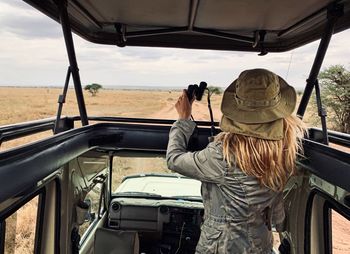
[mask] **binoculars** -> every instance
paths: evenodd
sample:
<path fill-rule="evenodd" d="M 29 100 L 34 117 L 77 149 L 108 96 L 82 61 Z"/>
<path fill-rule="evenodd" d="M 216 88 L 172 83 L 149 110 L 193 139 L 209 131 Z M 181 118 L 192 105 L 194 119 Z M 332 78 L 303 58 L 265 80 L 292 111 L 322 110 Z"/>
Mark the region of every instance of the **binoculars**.
<path fill-rule="evenodd" d="M 202 81 L 199 86 L 196 84 L 189 85 L 187 89 L 187 96 L 190 102 L 195 96 L 195 99 L 199 101 L 201 100 L 205 90 L 207 87 L 207 83 Z"/>

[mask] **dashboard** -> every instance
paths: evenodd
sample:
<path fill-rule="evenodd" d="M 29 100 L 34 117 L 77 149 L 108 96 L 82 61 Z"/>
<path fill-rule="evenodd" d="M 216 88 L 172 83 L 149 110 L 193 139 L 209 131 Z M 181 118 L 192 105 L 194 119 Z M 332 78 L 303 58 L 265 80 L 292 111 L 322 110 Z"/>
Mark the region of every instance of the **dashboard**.
<path fill-rule="evenodd" d="M 184 254 L 191 253 L 195 253 L 195 248 L 199 239 L 200 233 L 200 229 L 203 219 L 203 206 L 201 202 L 196 201 L 164 199 L 159 200 L 143 198 L 127 198 L 119 197 L 112 200 L 109 207 L 108 220 L 108 228 L 118 230 L 132 230 L 138 232 L 140 244 L 140 253 Z"/>

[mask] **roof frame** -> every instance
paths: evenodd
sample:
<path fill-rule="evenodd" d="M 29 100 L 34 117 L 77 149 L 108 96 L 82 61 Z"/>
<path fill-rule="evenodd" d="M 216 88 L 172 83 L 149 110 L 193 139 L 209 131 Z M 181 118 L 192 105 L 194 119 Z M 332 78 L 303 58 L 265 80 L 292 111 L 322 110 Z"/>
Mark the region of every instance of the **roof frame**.
<path fill-rule="evenodd" d="M 259 33 L 255 33 L 255 37 L 251 37 L 228 33 L 223 32 L 211 29 L 205 29 L 194 27 L 194 23 L 196 18 L 197 13 L 199 4 L 199 0 L 192 0 L 190 8 L 188 22 L 188 26 L 186 27 L 177 28 L 159 29 L 143 31 L 131 32 L 127 32 L 127 26 L 124 24 L 118 23 L 115 25 L 117 34 L 118 34 L 117 46 L 124 47 L 128 38 L 144 37 L 148 36 L 169 34 L 185 32 L 194 32 L 219 38 L 222 38 L 235 41 L 249 43 L 254 47 L 256 47 L 259 41 Z M 92 15 L 83 7 L 79 4 L 78 6 L 81 6 L 81 11 L 90 17 Z M 120 27 L 123 27 L 123 31 L 120 30 Z M 75 0 L 73 0 L 73 2 L 78 2 Z"/>
<path fill-rule="evenodd" d="M 217 28 L 205 27 L 196 27 L 196 21 L 199 17 L 201 5 L 200 0 L 191 0 L 188 7 L 184 25 L 171 25 L 157 28 L 146 22 L 144 25 L 138 25 L 134 26 L 126 21 L 120 20 L 115 20 L 115 24 L 106 22 L 99 19 L 97 14 L 80 0 L 67 0 L 69 8 L 69 16 L 71 20 L 71 27 L 73 31 L 89 41 L 94 43 L 124 46 L 163 47 L 220 50 L 261 52 L 261 56 L 269 52 L 281 52 L 290 50 L 318 39 L 322 36 L 322 32 L 326 24 L 326 14 L 328 7 L 335 3 L 340 3 L 345 5 L 345 15 L 339 19 L 335 27 L 334 31 L 339 32 L 350 27 L 350 0 L 335 0 L 326 6 L 322 5 L 317 5 L 319 9 L 298 21 L 298 20 L 291 21 L 288 28 L 282 30 L 270 30 L 266 27 L 262 28 L 258 27 L 245 30 L 230 31 Z M 57 21 L 60 23 L 57 4 L 60 0 L 23 0 Z M 116 29 L 111 29 L 113 25 Z M 121 30 L 116 28 L 121 26 Z M 93 5 L 96 3 L 90 1 Z"/>

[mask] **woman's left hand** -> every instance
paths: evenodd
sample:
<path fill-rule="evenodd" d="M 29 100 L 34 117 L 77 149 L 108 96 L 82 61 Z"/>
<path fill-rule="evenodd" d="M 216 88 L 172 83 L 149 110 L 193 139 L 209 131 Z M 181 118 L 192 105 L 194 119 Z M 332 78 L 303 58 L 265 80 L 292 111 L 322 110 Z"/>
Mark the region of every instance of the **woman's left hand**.
<path fill-rule="evenodd" d="M 190 102 L 188 98 L 186 90 L 184 89 L 182 94 L 179 98 L 175 105 L 175 107 L 178 113 L 179 117 L 179 119 L 183 120 L 187 120 L 190 119 L 191 115 L 192 107 L 193 100 Z"/>

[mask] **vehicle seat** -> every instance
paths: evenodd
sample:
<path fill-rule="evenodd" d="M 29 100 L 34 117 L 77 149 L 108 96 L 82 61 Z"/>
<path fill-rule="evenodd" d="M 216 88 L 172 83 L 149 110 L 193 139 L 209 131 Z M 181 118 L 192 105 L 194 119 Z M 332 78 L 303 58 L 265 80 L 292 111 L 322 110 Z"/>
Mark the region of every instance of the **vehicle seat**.
<path fill-rule="evenodd" d="M 139 254 L 139 242 L 138 233 L 135 231 L 130 231 L 114 230 L 103 228 L 98 228 L 96 231 L 94 243 L 94 254 Z"/>

